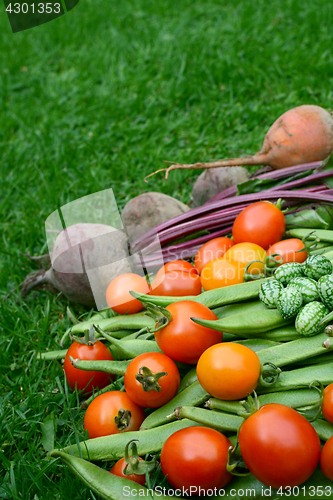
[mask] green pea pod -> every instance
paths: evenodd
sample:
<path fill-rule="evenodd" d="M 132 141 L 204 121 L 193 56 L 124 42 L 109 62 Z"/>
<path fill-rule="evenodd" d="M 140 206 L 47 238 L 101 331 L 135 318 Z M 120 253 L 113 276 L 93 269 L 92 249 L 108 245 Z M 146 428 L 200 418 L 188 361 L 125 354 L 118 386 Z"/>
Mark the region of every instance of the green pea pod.
<path fill-rule="evenodd" d="M 143 312 L 127 315 L 120 315 L 110 318 L 101 319 L 95 318 L 96 319 L 91 318 L 85 322 L 81 322 L 73 326 L 71 330 L 73 334 L 82 333 L 90 329 L 91 325 L 95 325 L 102 329 L 106 331 L 115 331 L 121 329 L 130 329 L 134 330 L 146 326 L 154 326 L 154 322 L 149 317 L 144 314 Z"/>
<path fill-rule="evenodd" d="M 125 330 L 136 331 L 143 328 L 154 328 L 155 324 L 154 320 L 148 316 L 144 315 L 144 311 L 136 314 L 118 316 L 102 319 L 96 319 L 94 320 L 90 319 L 84 322 L 80 322 L 74 325 L 67 330 L 61 339 L 60 343 L 61 347 L 67 340 L 71 332 L 73 335 L 82 334 L 89 330 L 92 325 L 94 325 L 107 332 L 115 332 L 121 330 Z"/>
<path fill-rule="evenodd" d="M 333 363 L 328 362 L 296 369 L 281 372 L 278 379 L 273 388 L 274 392 L 294 389 L 302 387 L 307 387 L 311 384 L 317 385 L 319 383 L 326 385 L 332 383 L 333 377 Z M 266 393 L 271 391 L 271 388 L 259 387 L 257 389 L 258 394 Z"/>
<path fill-rule="evenodd" d="M 326 421 L 321 419 L 317 419 L 312 422 L 311 423 L 315 429 L 319 437 L 322 441 L 327 441 L 329 438 L 333 436 L 333 425 L 330 423 Z"/>
<path fill-rule="evenodd" d="M 232 415 L 218 411 L 188 406 L 184 406 L 176 409 L 175 414 L 176 417 L 181 419 L 186 418 L 200 424 L 213 428 L 222 432 L 228 431 L 232 432 L 236 432 L 245 419 L 236 415 Z"/>
<path fill-rule="evenodd" d="M 169 415 L 173 414 L 175 408 L 186 405 L 191 406 L 198 406 L 206 401 L 210 396 L 201 386 L 197 380 L 163 406 L 157 409 L 146 418 L 141 425 L 141 430 L 150 429 L 164 424 L 170 421 Z M 175 416 L 171 417 L 175 419 Z"/>
<path fill-rule="evenodd" d="M 147 430 L 126 432 L 90 439 L 79 443 L 80 450 L 77 445 L 72 445 L 67 447 L 62 450 L 64 453 L 73 454 L 92 461 L 106 461 L 117 460 L 123 457 L 126 444 L 133 439 L 137 439 L 138 456 L 143 456 L 148 453 L 152 453 L 159 452 L 167 438 L 175 432 L 181 429 L 197 425 L 188 419 L 184 419 L 180 421 L 175 421 L 162 426 Z"/>
<path fill-rule="evenodd" d="M 324 354 L 329 351 L 323 348 L 322 344 L 327 338 L 326 334 L 323 333 L 312 337 L 303 337 L 296 340 L 262 350 L 258 354 L 259 358 L 262 364 L 267 363 L 272 363 L 279 367 L 283 366 L 290 365 L 294 362 L 301 360 L 306 359 L 319 354 Z"/>
<path fill-rule="evenodd" d="M 86 360 L 76 359 L 70 358 L 73 366 L 78 369 L 89 371 L 97 371 L 117 375 L 124 375 L 128 365 L 129 365 L 130 361 L 126 361 L 98 360 Z"/>
<path fill-rule="evenodd" d="M 285 236 L 290 237 L 302 239 L 308 236 L 308 240 L 316 240 L 317 238 L 321 241 L 333 243 L 333 231 L 331 230 L 318 229 L 314 230 L 311 228 L 298 228 L 296 229 L 291 229 L 285 233 Z"/>
<path fill-rule="evenodd" d="M 40 353 L 38 354 L 37 359 L 48 361 L 56 360 L 60 360 L 65 358 L 67 351 L 67 349 L 63 349 L 65 350 L 59 350 L 46 352 Z"/>
<path fill-rule="evenodd" d="M 230 333 L 242 334 L 245 338 L 256 338 L 257 334 L 269 331 L 292 323 L 292 319 L 287 320 L 283 319 L 277 310 L 267 309 L 260 301 L 255 311 L 238 314 L 217 320 L 206 320 L 195 318 L 190 318 L 196 323 L 203 326 L 219 331 Z"/>
<path fill-rule="evenodd" d="M 235 340 L 234 343 L 240 344 L 245 346 L 257 353 L 263 350 L 265 350 L 281 345 L 281 343 L 265 339 L 259 339 L 251 339 L 239 340 Z"/>
<path fill-rule="evenodd" d="M 147 340 L 135 339 L 124 341 L 116 339 L 111 337 L 105 333 L 104 336 L 111 344 L 110 349 L 113 355 L 118 359 L 131 359 L 141 354 L 149 352 L 162 352 L 155 341 L 151 340 Z"/>
<path fill-rule="evenodd" d="M 253 300 L 246 302 L 239 302 L 232 304 L 230 304 L 213 309 L 212 310 L 219 320 L 226 317 L 233 316 L 237 314 L 241 314 L 255 312 L 258 310 L 262 310 L 261 306 L 261 302 L 258 300 Z"/>
<path fill-rule="evenodd" d="M 306 388 L 302 389 L 297 389 L 286 391 L 276 392 L 265 394 L 261 394 L 259 398 L 259 405 L 262 406 L 265 404 L 274 403 L 282 404 L 291 407 L 307 407 L 320 402 L 320 395 L 317 390 Z M 236 414 L 244 412 L 244 407 L 241 401 L 230 401 L 220 400 L 216 398 L 211 398 L 206 402 L 205 406 L 212 410 L 217 410 Z"/>
<path fill-rule="evenodd" d="M 197 381 L 196 367 L 193 367 L 187 372 L 181 380 L 177 393 L 179 393 L 181 392 L 192 384 Z"/>
<path fill-rule="evenodd" d="M 172 497 L 159 494 L 154 495 L 152 490 L 148 490 L 145 486 L 142 486 L 129 479 L 119 477 L 95 465 L 88 461 L 57 450 L 50 452 L 50 457 L 55 458 L 59 458 L 86 486 L 104 500 L 122 500 L 127 497 L 142 496 L 155 499 L 170 500 Z"/>
<path fill-rule="evenodd" d="M 259 339 L 264 339 L 272 341 L 281 342 L 295 340 L 302 337 L 297 331 L 294 325 L 287 325 L 282 327 L 276 328 L 275 329 L 260 333 L 259 331 L 257 335 L 251 335 Z"/>
<path fill-rule="evenodd" d="M 264 278 L 248 282 L 229 286 L 207 291 L 197 296 L 173 297 L 164 297 L 140 294 L 135 292 L 130 292 L 134 297 L 142 301 L 142 302 L 151 303 L 159 306 L 166 307 L 172 303 L 187 300 L 195 301 L 204 305 L 209 308 L 214 308 L 242 301 L 257 299 L 259 295 L 259 290 L 261 283 L 270 278 Z"/>

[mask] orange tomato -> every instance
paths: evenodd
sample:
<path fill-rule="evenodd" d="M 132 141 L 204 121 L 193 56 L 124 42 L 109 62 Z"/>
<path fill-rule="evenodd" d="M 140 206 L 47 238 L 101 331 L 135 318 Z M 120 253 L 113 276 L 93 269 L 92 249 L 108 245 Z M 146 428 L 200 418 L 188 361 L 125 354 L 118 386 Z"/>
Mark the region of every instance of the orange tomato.
<path fill-rule="evenodd" d="M 164 265 L 164 266 L 160 268 L 155 277 L 155 279 L 160 276 L 162 276 L 167 273 L 174 271 L 189 272 L 187 273 L 199 274 L 196 268 L 190 263 L 184 260 L 176 260 L 168 262 Z"/>
<path fill-rule="evenodd" d="M 225 252 L 235 244 L 230 238 L 224 237 L 219 237 L 211 240 L 202 245 L 196 254 L 194 263 L 197 270 L 201 273 L 205 265 L 209 262 L 218 258 L 224 257 Z"/>
<path fill-rule="evenodd" d="M 225 253 L 224 258 L 230 260 L 241 263 L 245 266 L 252 261 L 262 261 L 260 262 L 255 262 L 249 267 L 248 272 L 252 274 L 260 274 L 264 272 L 266 253 L 264 249 L 258 245 L 254 243 L 244 242 L 245 243 L 240 243 L 233 246 Z"/>
<path fill-rule="evenodd" d="M 193 268 L 195 272 L 177 271 L 176 270 L 162 274 L 157 274 L 151 285 L 151 294 L 159 296 L 195 296 L 201 294 L 201 282 L 200 277 L 195 268 Z"/>
<path fill-rule="evenodd" d="M 282 239 L 285 229 L 286 224 L 284 215 L 280 209 L 272 203 L 265 201 L 260 201 L 251 204 L 243 210 L 236 218 L 233 225 L 232 233 L 235 244 L 246 242 L 251 242 L 257 244 L 266 250 L 269 246 Z"/>
<path fill-rule="evenodd" d="M 245 265 L 239 262 L 228 260 L 224 258 L 220 258 L 209 262 L 203 269 L 201 275 L 201 284 L 205 291 L 244 282 L 244 277 L 243 277 Z"/>
<path fill-rule="evenodd" d="M 214 397 L 224 400 L 236 400 L 245 397 L 256 389 L 260 374 L 260 361 L 258 355 L 248 347 L 235 343 L 229 342 L 216 344 L 206 349 L 199 359 L 197 366 L 197 374 L 199 382 L 203 389 Z"/>
<path fill-rule="evenodd" d="M 144 294 L 149 294 L 149 286 L 145 278 L 133 273 L 125 273 L 112 280 L 106 291 L 106 300 L 109 307 L 117 313 L 122 314 L 127 314 L 125 313 L 133 314 L 142 310 L 143 306 L 139 300 L 132 297 L 129 292 L 133 291 Z"/>
<path fill-rule="evenodd" d="M 299 239 L 295 238 L 291 238 L 277 242 L 270 247 L 267 252 L 267 256 L 274 254 L 279 254 L 282 258 L 281 265 L 286 263 L 293 262 L 303 263 L 307 257 L 307 253 L 305 250 L 303 251 L 304 246 L 303 242 Z M 280 260 L 277 256 L 276 260 Z"/>

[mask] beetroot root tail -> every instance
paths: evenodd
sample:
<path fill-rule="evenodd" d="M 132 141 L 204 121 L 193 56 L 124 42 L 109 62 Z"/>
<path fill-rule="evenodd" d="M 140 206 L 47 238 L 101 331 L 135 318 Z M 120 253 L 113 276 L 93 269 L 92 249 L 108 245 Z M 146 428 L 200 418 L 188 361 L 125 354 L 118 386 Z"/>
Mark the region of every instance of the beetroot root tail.
<path fill-rule="evenodd" d="M 223 160 L 219 160 L 208 162 L 200 162 L 192 164 L 183 164 L 177 163 L 173 164 L 166 168 L 160 169 L 152 173 L 145 177 L 145 180 L 150 177 L 160 172 L 165 172 L 165 179 L 168 179 L 169 174 L 172 170 L 183 169 L 206 169 L 224 167 L 237 166 L 264 165 L 267 159 L 267 154 L 261 152 L 254 155 L 240 158 L 236 158 Z"/>

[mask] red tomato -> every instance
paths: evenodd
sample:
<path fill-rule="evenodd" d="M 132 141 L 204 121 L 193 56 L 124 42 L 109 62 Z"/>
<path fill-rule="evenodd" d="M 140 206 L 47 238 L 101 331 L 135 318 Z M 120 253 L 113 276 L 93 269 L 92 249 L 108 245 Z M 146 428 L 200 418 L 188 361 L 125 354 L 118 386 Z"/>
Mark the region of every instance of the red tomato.
<path fill-rule="evenodd" d="M 180 271 L 187 272 L 195 274 L 199 274 L 196 268 L 190 263 L 184 260 L 175 260 L 167 263 L 161 268 L 159 270 L 156 275 L 156 277 L 160 276 L 173 271 Z"/>
<path fill-rule="evenodd" d="M 245 265 L 239 262 L 228 260 L 224 258 L 220 258 L 209 262 L 203 269 L 201 275 L 201 284 L 205 291 L 244 282 L 243 274 L 244 274 Z"/>
<path fill-rule="evenodd" d="M 145 474 L 126 474 L 125 475 L 124 470 L 127 464 L 126 463 L 125 458 L 121 458 L 121 459 L 117 461 L 115 465 L 111 468 L 110 472 L 115 475 L 119 477 L 125 478 L 133 481 L 143 486 L 144 486 L 146 481 L 145 476 Z M 141 461 L 144 459 L 140 458 L 138 459 Z"/>
<path fill-rule="evenodd" d="M 333 480 L 333 436 L 331 436 L 324 445 L 321 451 L 320 460 L 320 466 L 323 473 L 328 479 Z"/>
<path fill-rule="evenodd" d="M 212 329 L 198 325 L 191 320 L 191 317 L 212 320 L 216 320 L 217 316 L 207 307 L 193 301 L 180 301 L 169 305 L 166 309 L 171 313 L 172 317 L 168 325 L 155 333 L 155 338 L 158 345 L 163 352 L 172 359 L 176 361 L 188 364 L 195 364 L 203 352 L 212 345 L 222 341 L 223 334 Z"/>
<path fill-rule="evenodd" d="M 333 383 L 324 388 L 324 393 L 322 409 L 322 412 L 325 419 L 326 420 L 332 424 L 333 424 Z"/>
<path fill-rule="evenodd" d="M 143 409 L 131 400 L 129 396 L 124 392 L 120 391 L 109 391 L 98 396 L 91 402 L 86 411 L 84 419 L 84 427 L 88 432 L 90 438 L 94 438 L 119 433 L 139 430 L 141 424 L 145 418 L 145 413 Z M 120 422 L 117 422 L 118 417 L 122 417 Z"/>
<path fill-rule="evenodd" d="M 161 353 L 152 352 L 139 355 L 131 361 L 126 370 L 124 379 L 125 391 L 134 402 L 139 405 L 148 408 L 156 408 L 162 406 L 176 395 L 180 382 L 180 376 L 177 366 L 171 358 Z M 146 367 L 154 374 L 165 372 L 167 373 L 154 382 L 155 390 L 153 387 L 149 388 L 152 382 L 151 380 L 147 380 L 148 373 L 145 378 L 146 385 L 142 384 L 137 378 L 141 371 L 142 367 Z"/>
<path fill-rule="evenodd" d="M 233 477 L 226 469 L 228 458 L 228 450 L 231 445 L 229 439 L 219 432 L 211 428 L 198 426 L 194 426 L 179 430 L 172 434 L 165 442 L 162 448 L 160 458 L 162 470 L 167 477 L 168 482 L 175 488 L 183 488 L 188 489 L 190 494 L 195 495 L 199 495 L 199 488 L 201 488 L 201 492 L 215 488 L 220 489 L 227 485 Z"/>
<path fill-rule="evenodd" d="M 195 296 L 201 294 L 201 283 L 200 276 L 196 273 L 180 271 L 171 271 L 164 274 L 157 275 L 151 285 L 151 294 L 159 296 Z"/>
<path fill-rule="evenodd" d="M 249 348 L 237 343 L 228 342 L 224 343 L 216 344 L 205 350 L 199 359 L 197 366 L 197 376 L 200 384 L 206 392 L 217 398 L 225 400 L 236 400 L 245 397 L 253 391 L 257 386 L 260 373 L 260 361 L 258 355 Z"/>
<path fill-rule="evenodd" d="M 100 341 L 96 341 L 94 345 L 88 346 L 90 345 L 81 344 L 77 342 L 73 342 L 67 351 L 64 362 L 64 369 L 67 382 L 71 389 L 83 390 L 85 394 L 92 392 L 94 388 L 102 389 L 114 380 L 114 376 L 106 373 L 95 371 L 85 371 L 74 367 L 70 360 L 70 356 L 75 359 L 88 360 L 112 360 L 114 359 L 109 349 Z"/>
<path fill-rule="evenodd" d="M 274 254 L 278 254 L 282 256 L 282 260 L 280 265 L 287 263 L 294 262 L 303 263 L 307 258 L 307 251 L 300 251 L 305 247 L 301 239 L 293 238 L 284 240 L 279 241 L 271 246 L 270 247 L 267 252 L 267 256 Z M 276 259 L 280 260 L 277 256 Z"/>
<path fill-rule="evenodd" d="M 319 460 L 321 448 L 319 437 L 311 424 L 303 416 L 293 409 L 284 405 L 274 403 L 265 405 L 245 420 L 239 431 L 239 443 L 242 456 L 250 472 L 260 481 L 273 488 L 298 486 L 307 480 L 315 470 Z"/>
<path fill-rule="evenodd" d="M 286 224 L 284 215 L 281 210 L 271 203 L 266 201 L 260 201 L 251 204 L 242 211 L 236 218 L 233 225 L 232 233 L 235 244 L 246 242 L 255 243 L 266 250 L 273 244 L 281 240 L 284 233 Z"/>
<path fill-rule="evenodd" d="M 265 266 L 266 253 L 264 249 L 258 245 L 253 243 L 243 242 L 245 243 L 240 243 L 233 246 L 225 253 L 224 258 L 225 259 L 240 263 L 245 266 L 251 262 L 256 261 L 248 268 L 247 272 L 253 274 L 260 274 L 264 272 Z"/>
<path fill-rule="evenodd" d="M 106 300 L 109 307 L 117 313 L 122 314 L 127 314 L 125 313 L 133 314 L 143 310 L 143 305 L 139 300 L 132 297 L 129 292 L 133 291 L 144 294 L 149 294 L 149 286 L 145 278 L 133 273 L 125 273 L 112 280 L 106 291 Z"/>
<path fill-rule="evenodd" d="M 201 273 L 205 265 L 209 262 L 218 258 L 223 257 L 226 251 L 234 245 L 234 242 L 230 238 L 224 237 L 219 237 L 211 240 L 202 245 L 198 251 L 195 257 L 195 266 L 197 270 Z"/>

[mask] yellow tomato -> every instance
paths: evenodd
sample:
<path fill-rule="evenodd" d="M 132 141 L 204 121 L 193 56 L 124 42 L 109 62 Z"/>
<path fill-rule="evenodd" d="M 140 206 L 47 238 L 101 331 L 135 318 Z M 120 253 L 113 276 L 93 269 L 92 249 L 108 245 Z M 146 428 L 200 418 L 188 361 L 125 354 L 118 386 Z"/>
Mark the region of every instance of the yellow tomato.
<path fill-rule="evenodd" d="M 245 266 L 252 261 L 261 261 L 253 264 L 249 267 L 248 272 L 252 274 L 260 274 L 264 272 L 264 263 L 266 256 L 266 252 L 263 248 L 258 245 L 254 243 L 244 242 L 235 245 L 228 250 L 224 255 L 225 259 L 241 263 Z"/>
<path fill-rule="evenodd" d="M 245 265 L 242 263 L 228 260 L 223 257 L 221 258 L 215 259 L 207 263 L 202 270 L 201 275 L 201 283 L 204 290 L 209 290 L 245 282 L 243 277 Z"/>

